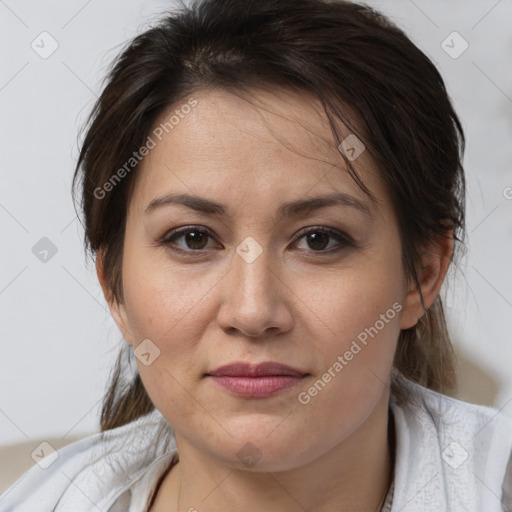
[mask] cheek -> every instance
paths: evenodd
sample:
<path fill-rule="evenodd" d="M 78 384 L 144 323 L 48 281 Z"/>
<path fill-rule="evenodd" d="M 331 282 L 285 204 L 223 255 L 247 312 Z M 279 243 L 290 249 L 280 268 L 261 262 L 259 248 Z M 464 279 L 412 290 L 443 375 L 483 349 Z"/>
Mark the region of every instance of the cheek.
<path fill-rule="evenodd" d="M 125 259 L 123 285 L 128 320 L 134 331 L 138 333 L 140 339 L 149 338 L 158 344 L 173 338 L 180 332 L 183 340 L 183 331 L 190 331 L 188 338 L 194 338 L 194 326 L 198 326 L 201 308 L 201 303 L 206 297 L 214 281 L 205 275 L 205 279 L 197 280 L 197 274 L 182 268 L 172 268 L 168 262 L 146 256 L 142 253 L 139 258 Z"/>
<path fill-rule="evenodd" d="M 201 288 L 191 285 L 184 287 L 182 283 L 172 279 L 170 283 L 158 274 L 153 275 L 146 271 L 143 279 L 133 279 L 125 290 L 128 317 L 133 331 L 138 333 L 138 341 L 149 339 L 157 348 L 157 357 L 149 364 L 144 364 L 143 358 L 136 358 L 138 371 L 148 395 L 157 408 L 165 414 L 168 419 L 179 424 L 197 414 L 197 403 L 190 398 L 193 393 L 192 379 L 198 379 L 204 370 L 201 359 L 197 357 L 198 346 L 204 326 L 205 316 L 202 312 L 201 296 L 205 293 Z M 179 418 L 175 418 L 176 411 L 179 411 Z"/>
<path fill-rule="evenodd" d="M 400 321 L 404 303 L 403 282 L 399 251 L 389 251 L 381 256 L 367 259 L 364 264 L 345 272 L 337 279 L 327 279 L 310 302 L 311 307 L 321 320 L 314 336 L 315 352 L 322 355 L 322 368 L 320 373 L 308 388 L 300 389 L 305 393 L 297 398 L 314 414 L 335 402 L 336 408 L 332 415 L 336 423 L 348 421 L 347 411 L 353 411 L 350 415 L 356 422 L 373 406 L 388 382 L 400 329 Z"/>
<path fill-rule="evenodd" d="M 342 301 L 337 308 L 331 303 L 322 310 L 332 312 L 327 320 L 337 336 L 333 342 L 333 336 L 315 343 L 314 351 L 322 356 L 322 363 L 313 377 L 299 389 L 293 399 L 301 416 L 306 418 L 310 427 L 304 432 L 305 442 L 318 443 L 317 436 L 311 432 L 323 431 L 327 450 L 328 443 L 334 440 L 340 441 L 358 429 L 372 413 L 383 396 L 387 393 L 397 340 L 400 332 L 400 313 L 402 306 L 398 301 L 392 302 L 388 294 L 377 295 L 373 292 L 366 297 L 366 304 L 363 308 L 357 301 Z M 327 410 L 329 419 L 325 421 Z"/>
<path fill-rule="evenodd" d="M 206 273 L 198 280 L 198 273 L 187 269 L 171 269 L 169 263 L 153 260 L 142 253 L 138 255 L 128 255 L 124 262 L 123 288 L 128 322 L 131 331 L 134 335 L 135 354 L 137 355 L 137 346 L 144 340 L 149 339 L 156 347 L 155 351 L 159 355 L 148 365 L 144 364 L 145 360 L 136 358 L 139 373 L 150 397 L 158 408 L 168 409 L 173 404 L 179 405 L 180 414 L 187 416 L 188 410 L 193 411 L 193 401 L 184 389 L 191 386 L 193 379 L 199 379 L 206 369 L 205 360 L 198 357 L 201 341 L 208 323 L 211 319 L 209 295 L 220 278 Z"/>
<path fill-rule="evenodd" d="M 403 292 L 403 280 L 400 267 L 391 253 L 388 258 L 366 258 L 362 264 L 341 271 L 336 275 L 328 275 L 315 284 L 314 293 L 310 295 L 309 306 L 322 322 L 325 333 L 324 339 L 331 341 L 326 345 L 341 350 L 357 338 L 363 343 L 369 331 L 377 338 L 395 340 L 398 336 L 402 304 L 405 298 Z"/>
<path fill-rule="evenodd" d="M 385 287 L 377 288 L 373 286 L 363 287 L 360 280 L 355 288 L 345 287 L 330 297 L 326 296 L 323 303 L 317 303 L 316 307 L 322 312 L 322 320 L 329 330 L 323 329 L 328 335 L 315 335 L 315 350 L 323 356 L 323 365 L 327 373 L 325 378 L 330 382 L 338 383 L 331 387 L 344 387 L 344 395 L 357 394 L 369 390 L 372 383 L 380 387 L 378 380 L 387 381 L 400 331 L 400 320 L 403 307 L 399 291 Z"/>

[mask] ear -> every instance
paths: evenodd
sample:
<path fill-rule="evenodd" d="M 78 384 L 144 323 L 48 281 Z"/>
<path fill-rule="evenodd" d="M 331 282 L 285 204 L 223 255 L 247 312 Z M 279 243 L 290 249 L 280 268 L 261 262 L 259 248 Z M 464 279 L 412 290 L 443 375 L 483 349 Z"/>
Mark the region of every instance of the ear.
<path fill-rule="evenodd" d="M 454 242 L 452 229 L 440 241 L 431 244 L 421 253 L 421 268 L 417 269 L 418 278 L 425 305 L 427 309 L 432 305 L 438 296 L 447 273 L 453 254 Z M 405 300 L 403 313 L 401 319 L 401 329 L 408 329 L 414 327 L 425 312 L 421 303 L 420 292 L 415 282 L 412 278 L 408 293 Z"/>
<path fill-rule="evenodd" d="M 114 296 L 106 275 L 104 265 L 104 251 L 100 249 L 97 253 L 96 260 L 96 272 L 105 298 L 109 306 L 112 317 L 120 330 L 124 339 L 133 346 L 134 338 L 129 328 L 129 324 L 125 305 L 118 301 Z"/>

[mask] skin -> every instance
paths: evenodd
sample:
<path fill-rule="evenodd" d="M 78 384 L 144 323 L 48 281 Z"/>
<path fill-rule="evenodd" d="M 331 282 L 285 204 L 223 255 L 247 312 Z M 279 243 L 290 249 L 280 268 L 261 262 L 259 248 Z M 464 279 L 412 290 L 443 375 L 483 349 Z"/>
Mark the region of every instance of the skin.
<path fill-rule="evenodd" d="M 97 261 L 98 275 L 115 320 L 127 342 L 136 347 L 147 338 L 160 349 L 160 355 L 148 367 L 137 360 L 139 372 L 151 400 L 175 430 L 180 461 L 164 478 L 151 512 L 200 511 L 339 512 L 376 510 L 390 482 L 392 460 L 388 444 L 388 410 L 390 371 L 400 330 L 414 326 L 423 313 L 417 288 L 407 278 L 401 264 L 401 247 L 397 221 L 386 190 L 368 150 L 351 163 L 377 199 L 374 204 L 350 177 L 319 104 L 314 98 L 288 91 L 256 92 L 245 96 L 211 88 L 192 94 L 198 103 L 142 160 L 128 211 L 122 267 L 123 300 L 113 300 L 104 274 L 101 253 Z M 241 398 L 227 392 L 204 373 L 233 361 L 270 361 L 282 362 L 311 374 L 296 385 L 268 398 Z M 298 401 L 299 392 L 308 390 L 366 328 L 374 325 L 396 302 L 403 307 L 333 379 L 305 405 Z M 448 242 L 425 251 L 419 277 L 427 308 L 438 295 L 451 257 L 452 243 Z M 351 206 L 330 206 L 303 215 L 278 220 L 275 213 L 282 203 L 336 192 L 348 194 L 368 207 L 371 216 Z M 227 207 L 229 215 L 221 217 L 170 204 L 144 213 L 151 200 L 174 192 L 214 199 Z M 187 226 L 210 230 L 211 236 L 188 239 L 185 235 L 166 245 L 157 241 L 173 229 Z M 316 233 L 323 225 L 351 236 L 353 246 L 331 236 L 316 244 L 298 232 Z M 238 255 L 236 248 L 250 235 L 263 250 L 251 264 Z M 236 453 L 250 442 L 261 457 L 249 468 Z M 181 248 L 185 254 L 173 253 L 171 246 Z M 161 117 L 166 120 L 176 105 Z M 351 132 L 342 127 L 343 138 Z"/>

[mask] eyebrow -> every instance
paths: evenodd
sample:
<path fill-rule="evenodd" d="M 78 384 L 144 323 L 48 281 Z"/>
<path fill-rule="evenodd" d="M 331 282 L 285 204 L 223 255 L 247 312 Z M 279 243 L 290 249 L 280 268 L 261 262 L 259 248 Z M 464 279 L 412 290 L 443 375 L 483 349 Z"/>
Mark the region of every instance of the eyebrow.
<path fill-rule="evenodd" d="M 302 214 L 307 214 L 319 209 L 332 206 L 342 206 L 354 208 L 360 211 L 369 217 L 373 218 L 370 208 L 364 203 L 352 196 L 344 193 L 337 193 L 283 203 L 277 210 L 277 218 L 298 216 Z M 227 208 L 222 204 L 212 200 L 196 196 L 185 194 L 171 194 L 153 199 L 148 205 L 145 210 L 145 214 L 148 214 L 163 206 L 172 205 L 176 204 L 185 206 L 199 212 L 210 215 L 225 217 L 229 215 Z"/>

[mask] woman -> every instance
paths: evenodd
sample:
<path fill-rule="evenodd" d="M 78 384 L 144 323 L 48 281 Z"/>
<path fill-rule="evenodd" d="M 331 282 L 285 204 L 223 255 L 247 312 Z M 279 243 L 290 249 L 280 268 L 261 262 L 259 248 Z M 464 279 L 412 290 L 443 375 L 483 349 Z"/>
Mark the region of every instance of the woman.
<path fill-rule="evenodd" d="M 436 67 L 402 32 L 376 11 L 356 3 L 316 0 L 202 1 L 171 14 L 132 42 L 117 60 L 91 116 L 75 173 L 75 185 L 80 182 L 86 246 L 96 257 L 97 274 L 112 313 L 125 341 L 102 409 L 101 432 L 62 449 L 54 459 L 32 469 L 0 499 L 0 511 L 271 511 L 497 511 L 510 509 L 512 420 L 492 409 L 457 401 L 443 394 L 455 386 L 453 356 L 439 292 L 464 235 L 464 133 Z"/>

